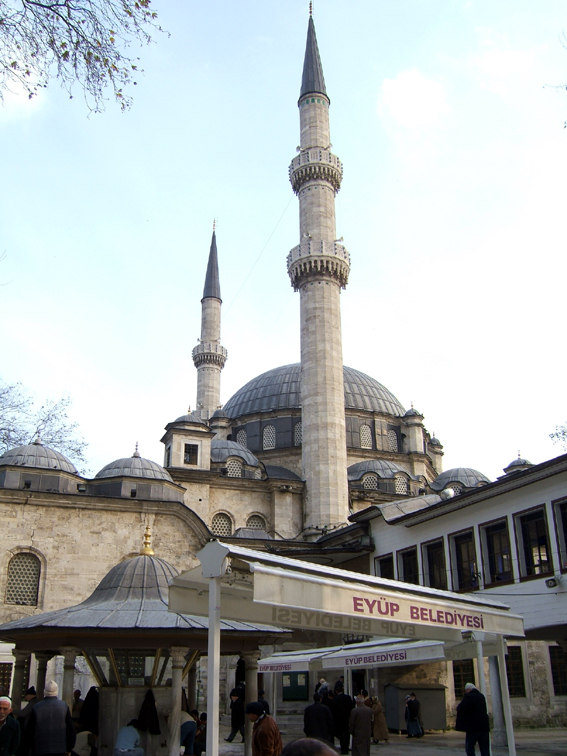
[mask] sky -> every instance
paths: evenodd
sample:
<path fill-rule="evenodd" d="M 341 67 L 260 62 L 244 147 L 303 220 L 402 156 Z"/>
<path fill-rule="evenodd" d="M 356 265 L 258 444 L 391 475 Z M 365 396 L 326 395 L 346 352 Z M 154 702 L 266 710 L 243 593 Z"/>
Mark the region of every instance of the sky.
<path fill-rule="evenodd" d="M 299 142 L 298 100 L 308 20 L 307 1 L 152 2 L 170 36 L 158 34 L 153 45 L 136 50 L 142 69 L 131 110 L 124 113 L 110 100 L 104 113 L 90 115 L 78 88 L 72 100 L 56 83 L 33 100 L 10 93 L 0 109 L 2 151 L 0 199 L 0 296 L 3 312 L 0 375 L 7 382 L 21 381 L 39 401 L 70 395 L 72 415 L 89 445 L 86 453 L 92 475 L 114 459 L 131 456 L 137 441 L 142 456 L 163 463 L 163 426 L 196 405 L 196 373 L 190 355 L 200 333 L 201 298 L 214 218 L 216 222 L 223 312 L 221 343 L 229 350 L 220 388 L 223 403 L 252 377 L 277 366 L 299 361 L 299 295 L 293 292 L 286 272 L 286 255 L 299 241 L 298 204 L 288 180 L 288 166 Z M 567 90 L 555 86 L 567 83 L 566 10 L 559 0 L 397 0 L 314 0 L 314 19 L 329 98 L 333 151 L 344 163 L 344 180 L 337 198 L 337 233 L 351 254 L 350 284 L 341 295 L 344 363 L 379 380 L 408 408 L 413 403 L 445 448 L 444 467 L 470 466 L 495 479 L 519 453 L 535 464 L 562 453 L 548 435 L 567 419 L 565 328 L 567 165 Z"/>

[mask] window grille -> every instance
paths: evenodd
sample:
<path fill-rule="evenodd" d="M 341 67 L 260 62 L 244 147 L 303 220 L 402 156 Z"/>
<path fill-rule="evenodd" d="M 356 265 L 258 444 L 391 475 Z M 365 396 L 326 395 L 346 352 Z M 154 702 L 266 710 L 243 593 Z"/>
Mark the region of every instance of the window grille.
<path fill-rule="evenodd" d="M 453 485 L 449 487 L 453 492 L 454 496 L 457 496 L 461 494 L 463 490 L 464 489 L 460 486 L 456 485 Z"/>
<path fill-rule="evenodd" d="M 388 440 L 388 448 L 390 452 L 398 452 L 398 438 L 397 433 L 393 430 L 388 430 L 387 436 Z"/>
<path fill-rule="evenodd" d="M 237 433 L 236 437 L 236 441 L 241 445 L 246 448 L 247 448 L 247 431 L 244 429 L 240 429 Z"/>
<path fill-rule="evenodd" d="M 184 444 L 184 464 L 197 465 L 198 463 L 198 445 L 192 444 Z"/>
<path fill-rule="evenodd" d="M 376 474 L 368 474 L 363 477 L 363 488 L 370 490 L 377 490 L 378 486 L 378 478 Z"/>
<path fill-rule="evenodd" d="M 508 646 L 508 652 L 505 657 L 507 675 L 509 692 L 510 697 L 526 697 L 524 671 L 522 657 L 522 650 L 520 646 Z"/>
<path fill-rule="evenodd" d="M 294 445 L 297 446 L 301 446 L 302 442 L 302 422 L 299 422 L 295 424 L 294 429 Z"/>
<path fill-rule="evenodd" d="M 262 479 L 262 470 L 259 468 L 257 468 L 254 472 L 254 479 Z"/>
<path fill-rule="evenodd" d="M 267 425 L 263 430 L 263 450 L 276 449 L 276 433 L 275 426 L 271 425 Z"/>
<path fill-rule="evenodd" d="M 453 660 L 453 676 L 455 696 L 456 699 L 462 698 L 465 694 L 464 688 L 467 682 L 475 683 L 474 663 L 472 659 L 468 659 L 464 660 Z"/>
<path fill-rule="evenodd" d="M 360 426 L 359 432 L 360 436 L 360 444 L 361 448 L 366 449 L 372 449 L 372 435 L 370 426 L 365 424 Z"/>
<path fill-rule="evenodd" d="M 6 603 L 11 604 L 33 606 L 37 606 L 38 600 L 40 573 L 41 568 L 39 559 L 33 554 L 29 553 L 18 553 L 10 561 L 8 567 L 8 571 L 6 595 Z"/>
<path fill-rule="evenodd" d="M 242 461 L 235 459 L 229 459 L 227 463 L 227 473 L 228 477 L 242 477 L 243 470 Z"/>
<path fill-rule="evenodd" d="M 218 536 L 232 536 L 232 522 L 230 517 L 226 514 L 222 513 L 218 513 L 212 518 L 211 527 L 212 533 Z"/>
<path fill-rule="evenodd" d="M 404 477 L 400 476 L 395 476 L 395 493 L 398 494 L 407 495 L 408 491 L 408 482 Z"/>
<path fill-rule="evenodd" d="M 259 515 L 251 515 L 248 519 L 246 524 L 248 528 L 262 530 L 266 530 L 266 524 L 264 519 Z"/>
<path fill-rule="evenodd" d="M 2 662 L 0 665 L 0 685 L 7 691 L 11 690 L 10 689 L 12 673 L 12 663 L 6 662 Z"/>

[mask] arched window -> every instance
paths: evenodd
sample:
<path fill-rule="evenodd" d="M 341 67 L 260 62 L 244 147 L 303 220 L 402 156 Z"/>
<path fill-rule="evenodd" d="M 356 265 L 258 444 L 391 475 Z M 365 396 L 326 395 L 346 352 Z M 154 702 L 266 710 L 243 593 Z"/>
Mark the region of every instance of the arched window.
<path fill-rule="evenodd" d="M 398 452 L 398 437 L 396 431 L 392 430 L 388 430 L 387 436 L 388 440 L 388 448 L 390 452 Z"/>
<path fill-rule="evenodd" d="M 226 513 L 216 513 L 212 519 L 211 524 L 211 530 L 213 534 L 220 536 L 232 536 L 232 520 Z"/>
<path fill-rule="evenodd" d="M 363 476 L 363 488 L 370 490 L 377 490 L 378 486 L 378 477 L 375 473 L 371 473 Z"/>
<path fill-rule="evenodd" d="M 227 473 L 228 477 L 242 477 L 243 470 L 243 466 L 241 461 L 237 459 L 229 459 L 227 462 Z"/>
<path fill-rule="evenodd" d="M 395 493 L 397 494 L 408 495 L 408 482 L 406 478 L 400 475 L 395 477 Z"/>
<path fill-rule="evenodd" d="M 13 556 L 9 563 L 8 568 L 6 595 L 6 604 L 12 604 L 30 606 L 37 606 L 41 568 L 40 560 L 33 553 L 23 552 Z"/>
<path fill-rule="evenodd" d="M 246 524 L 247 528 L 262 530 L 266 530 L 266 523 L 263 517 L 259 515 L 254 514 L 249 517 Z"/>
<path fill-rule="evenodd" d="M 297 446 L 301 446 L 302 442 L 302 422 L 300 421 L 295 424 L 294 429 L 294 445 Z"/>
<path fill-rule="evenodd" d="M 247 433 L 245 429 L 239 429 L 236 436 L 236 441 L 241 445 L 246 448 L 247 448 Z"/>
<path fill-rule="evenodd" d="M 462 486 L 456 485 L 457 484 L 453 484 L 448 488 L 453 491 L 454 496 L 457 496 L 461 494 L 463 490 Z"/>
<path fill-rule="evenodd" d="M 263 430 L 263 450 L 276 449 L 276 431 L 274 425 L 267 425 Z"/>
<path fill-rule="evenodd" d="M 364 449 L 372 449 L 372 435 L 370 426 L 365 424 L 361 425 L 359 430 L 360 440 L 360 447 Z"/>

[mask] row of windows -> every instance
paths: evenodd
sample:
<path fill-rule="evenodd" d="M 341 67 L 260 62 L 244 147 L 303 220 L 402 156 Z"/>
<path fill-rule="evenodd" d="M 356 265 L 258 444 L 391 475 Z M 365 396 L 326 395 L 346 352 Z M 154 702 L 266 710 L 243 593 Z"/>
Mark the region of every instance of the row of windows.
<path fill-rule="evenodd" d="M 262 450 L 271 450 L 276 448 L 276 430 L 274 425 L 268 425 L 263 428 L 262 435 Z M 294 426 L 294 446 L 301 446 L 302 442 L 302 422 L 297 422 Z M 236 441 L 247 449 L 247 431 L 244 429 L 239 429 L 236 434 Z"/>
<path fill-rule="evenodd" d="M 233 535 L 233 522 L 230 516 L 225 513 L 218 513 L 213 516 L 211 523 L 211 531 L 214 535 L 227 537 Z M 249 517 L 246 523 L 246 527 L 252 529 L 263 530 L 267 530 L 266 522 L 262 516 L 255 514 Z"/>
<path fill-rule="evenodd" d="M 402 475 L 396 475 L 394 479 L 394 489 L 396 494 L 407 495 L 410 493 L 407 478 Z M 379 486 L 378 481 L 379 479 L 377 474 L 373 473 L 367 473 L 362 480 L 363 488 L 367 490 L 378 490 Z"/>
<path fill-rule="evenodd" d="M 510 697 L 519 698 L 526 697 L 526 690 L 523 655 L 521 646 L 508 646 L 508 652 L 505 657 L 509 693 Z M 563 649 L 559 646 L 549 646 L 549 659 L 554 692 L 554 696 L 567 696 L 567 660 Z M 461 698 L 465 695 L 464 687 L 467 682 L 476 683 L 473 659 L 464 660 L 453 661 L 453 675 L 455 698 Z"/>
<path fill-rule="evenodd" d="M 482 586 L 491 587 L 514 580 L 515 572 L 520 580 L 545 576 L 554 571 L 545 507 L 541 506 L 513 516 L 511 531 L 507 517 L 444 537 L 393 553 L 375 558 L 375 575 L 446 590 L 465 591 L 475 590 Z M 567 501 L 555 504 L 555 520 L 560 551 L 560 569 L 567 569 Z M 511 536 L 511 532 L 515 540 L 515 548 Z"/>

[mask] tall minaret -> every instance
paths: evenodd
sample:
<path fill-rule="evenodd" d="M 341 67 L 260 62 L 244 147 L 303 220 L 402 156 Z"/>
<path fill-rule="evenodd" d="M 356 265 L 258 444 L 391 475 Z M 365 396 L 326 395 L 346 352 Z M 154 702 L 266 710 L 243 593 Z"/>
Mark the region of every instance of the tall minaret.
<path fill-rule="evenodd" d="M 220 286 L 216 241 L 215 224 L 213 224 L 213 231 L 202 301 L 201 334 L 199 343 L 192 351 L 193 360 L 197 371 L 197 398 L 196 411 L 200 416 L 202 420 L 207 420 L 218 409 L 220 402 L 220 375 L 227 358 L 227 350 L 220 345 L 221 303 Z"/>
<path fill-rule="evenodd" d="M 330 150 L 329 105 L 310 7 L 310 13 L 300 98 L 298 102 L 301 132 L 299 154 L 292 161 L 289 172 L 291 184 L 299 198 L 300 220 L 300 243 L 287 255 L 288 272 L 294 289 L 300 292 L 302 430 L 302 449 L 303 471 L 306 483 L 305 527 L 344 524 L 349 513 L 340 304 L 340 290 L 347 285 L 349 270 L 349 253 L 336 239 L 335 212 L 335 195 L 339 190 L 342 178 L 342 163 Z"/>

